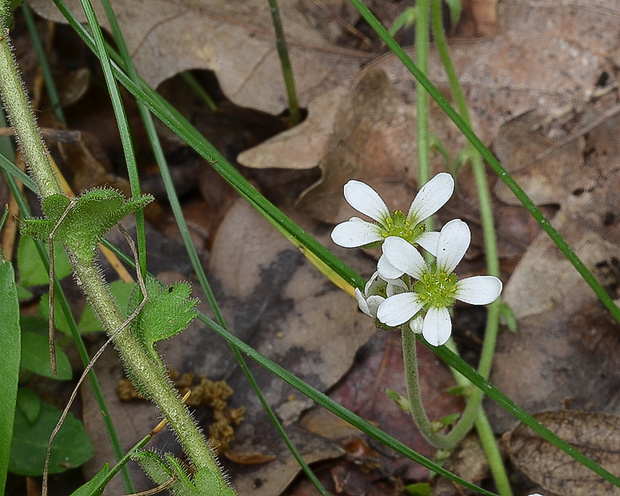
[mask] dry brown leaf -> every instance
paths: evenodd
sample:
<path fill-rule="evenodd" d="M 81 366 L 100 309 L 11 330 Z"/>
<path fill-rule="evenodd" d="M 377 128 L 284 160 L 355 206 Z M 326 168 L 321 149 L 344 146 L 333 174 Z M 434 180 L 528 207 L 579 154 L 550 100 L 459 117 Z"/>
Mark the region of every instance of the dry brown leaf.
<path fill-rule="evenodd" d="M 116 0 L 111 2 L 138 73 L 149 85 L 156 87 L 163 81 L 185 70 L 194 69 L 209 69 L 216 73 L 220 86 L 227 97 L 237 105 L 259 109 L 275 114 L 282 112 L 288 105 L 268 2 L 261 0 L 254 0 L 242 2 L 193 0 L 173 2 L 165 0 Z M 357 19 L 343 0 L 339 1 L 332 20 L 326 23 L 317 10 L 309 9 L 306 2 L 295 0 L 282 0 L 278 3 L 292 63 L 300 105 L 305 107 L 314 99 L 345 81 L 352 79 L 362 63 L 369 60 L 369 54 L 340 47 L 330 40 L 348 33 L 347 27 Z M 30 4 L 38 14 L 57 22 L 66 22 L 53 4 L 45 0 L 35 0 Z M 65 2 L 82 22 L 84 17 L 78 0 Z M 100 4 L 96 4 L 97 15 L 103 26 L 109 27 Z M 348 22 L 338 23 L 334 19 Z"/>
<path fill-rule="evenodd" d="M 538 483 L 544 489 L 563 496 L 577 496 L 590 495 L 603 496 L 620 494 L 620 488 L 616 487 L 544 439 L 524 424 L 520 424 L 505 439 L 512 462 L 532 480 Z M 620 417 L 575 411 L 561 411 L 540 413 L 533 416 L 553 432 L 610 472 L 616 474 L 620 473 Z"/>

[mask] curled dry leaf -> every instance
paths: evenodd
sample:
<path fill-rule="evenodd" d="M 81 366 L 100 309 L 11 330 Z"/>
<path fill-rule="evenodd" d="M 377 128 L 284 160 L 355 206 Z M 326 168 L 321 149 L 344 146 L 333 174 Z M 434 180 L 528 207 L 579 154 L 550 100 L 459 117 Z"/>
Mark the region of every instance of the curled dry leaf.
<path fill-rule="evenodd" d="M 505 439 L 509 454 L 513 463 L 531 479 L 548 491 L 565 496 L 580 496 L 585 495 L 608 496 L 620 494 L 620 488 L 614 486 L 541 437 L 526 425 L 520 424 Z M 611 415 L 572 411 L 546 412 L 533 415 L 538 421 L 610 472 L 616 474 L 620 473 L 620 417 Z"/>

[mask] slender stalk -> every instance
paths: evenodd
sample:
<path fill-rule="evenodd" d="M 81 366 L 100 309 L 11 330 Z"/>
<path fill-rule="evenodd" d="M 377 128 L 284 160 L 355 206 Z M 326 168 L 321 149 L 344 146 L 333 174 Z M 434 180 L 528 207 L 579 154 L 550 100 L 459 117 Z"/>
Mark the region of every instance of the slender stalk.
<path fill-rule="evenodd" d="M 500 272 L 495 230 L 490 193 L 482 156 L 472 145 L 468 142 L 469 154 L 476 184 L 483 232 L 488 273 L 500 278 Z M 441 19 L 441 0 L 432 0 L 431 11 L 431 19 L 434 38 L 454 96 L 461 117 L 471 128 L 471 122 L 468 106 L 455 69 L 451 59 Z M 512 492 L 501 456 L 493 433 L 483 409 L 480 408 L 476 422 L 476 427 L 499 492 L 504 496 L 511 496 Z M 500 300 L 491 303 L 488 308 L 486 329 L 478 369 L 481 376 L 487 379 L 491 371 L 499 325 L 499 312 Z M 470 401 L 480 403 L 483 396 L 481 390 L 476 390 Z M 470 385 L 460 374 L 457 379 L 460 383 Z"/>
<path fill-rule="evenodd" d="M 446 434 L 442 434 L 436 431 L 425 410 L 419 385 L 419 377 L 415 334 L 406 326 L 402 327 L 402 344 L 404 365 L 410 412 L 420 432 L 430 444 L 440 449 L 449 450 L 454 449 L 473 427 L 478 415 L 480 403 L 480 398 L 468 398 L 466 407 L 455 426 Z M 471 394 L 477 394 L 477 390 Z"/>
<path fill-rule="evenodd" d="M 294 78 L 283 28 L 280 16 L 279 6 L 277 0 L 268 0 L 273 23 L 276 34 L 276 45 L 281 64 L 284 79 L 286 87 L 289 105 L 291 127 L 297 124 L 301 121 L 301 116 L 296 91 Z"/>
<path fill-rule="evenodd" d="M 419 186 L 426 183 L 430 180 L 429 147 L 429 128 L 428 124 L 429 104 L 429 98 L 428 93 L 424 87 L 416 79 L 416 103 L 417 111 L 416 120 L 417 142 L 418 174 Z M 418 67 L 425 75 L 428 70 L 429 32 L 428 26 L 429 12 L 429 5 L 428 0 L 418 0 L 416 3 L 416 26 L 415 35 L 416 57 Z M 428 219 L 426 224 L 429 229 L 432 229 L 432 219 Z"/>
<path fill-rule="evenodd" d="M 138 198 L 142 194 L 140 186 L 135 155 L 128 122 L 122 102 L 117 82 L 113 74 L 109 56 L 106 51 L 103 35 L 90 0 L 80 0 L 84 12 L 93 36 L 96 46 L 96 53 L 99 58 L 116 119 L 118 131 L 120 136 L 129 179 L 132 198 Z M 135 213 L 136 237 L 142 273 L 146 273 L 146 240 L 145 235 L 144 212 L 140 210 Z"/>

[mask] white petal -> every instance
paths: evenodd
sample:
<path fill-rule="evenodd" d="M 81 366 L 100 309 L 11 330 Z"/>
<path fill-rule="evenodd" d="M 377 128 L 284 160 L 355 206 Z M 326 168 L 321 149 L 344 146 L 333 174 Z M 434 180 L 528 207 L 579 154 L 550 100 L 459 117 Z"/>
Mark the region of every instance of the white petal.
<path fill-rule="evenodd" d="M 347 221 L 339 224 L 332 230 L 331 237 L 333 242 L 342 247 L 349 248 L 360 247 L 383 239 L 380 233 L 380 228 L 376 224 L 364 221 L 361 219 L 354 217 Z"/>
<path fill-rule="evenodd" d="M 440 233 L 435 231 L 425 232 L 415 241 L 428 252 L 434 256 L 436 256 L 437 252 L 437 247 Z"/>
<path fill-rule="evenodd" d="M 389 210 L 384 202 L 375 190 L 363 182 L 354 180 L 349 180 L 344 187 L 344 195 L 346 200 L 353 208 L 375 220 L 383 223 L 390 214 Z"/>
<path fill-rule="evenodd" d="M 400 278 L 404 273 L 403 271 L 398 269 L 391 264 L 390 263 L 385 255 L 383 255 L 378 259 L 377 270 L 382 279 L 391 279 L 391 280 Z"/>
<path fill-rule="evenodd" d="M 371 276 L 367 282 L 364 289 L 364 294 L 367 295 L 376 294 L 380 289 L 386 285 L 386 282 L 381 279 L 378 271 L 375 271 Z"/>
<path fill-rule="evenodd" d="M 468 225 L 459 219 L 454 219 L 443 226 L 440 233 L 437 251 L 437 264 L 440 269 L 449 272 L 453 272 L 455 268 L 462 259 L 469 246 L 471 239 L 471 234 Z"/>
<path fill-rule="evenodd" d="M 455 297 L 459 300 L 469 304 L 480 305 L 486 305 L 496 300 L 499 296 L 503 287 L 502 283 L 497 277 L 491 276 L 476 276 L 463 279 L 457 282 L 457 289 Z"/>
<path fill-rule="evenodd" d="M 386 299 L 382 297 L 377 295 L 373 295 L 369 297 L 368 296 L 367 303 L 370 314 L 370 316 L 376 319 L 377 315 L 377 312 L 378 308 L 383 301 Z"/>
<path fill-rule="evenodd" d="M 364 295 L 359 289 L 360 288 L 355 288 L 355 296 L 359 309 L 365 314 L 371 317 L 375 317 L 371 314 L 369 307 L 369 306 Z"/>
<path fill-rule="evenodd" d="M 386 325 L 394 327 L 400 325 L 409 320 L 422 308 L 422 304 L 415 293 L 409 292 L 392 296 L 383 301 L 379 306 L 377 313 L 377 318 Z"/>
<path fill-rule="evenodd" d="M 417 224 L 432 215 L 448 201 L 454 190 L 454 180 L 450 174 L 446 173 L 440 173 L 435 176 L 422 187 L 414 199 L 410 207 L 407 218 L 412 224 Z"/>
<path fill-rule="evenodd" d="M 418 279 L 427 268 L 427 264 L 416 248 L 402 238 L 393 236 L 389 236 L 384 242 L 382 247 L 384 255 L 389 263 L 397 269 Z"/>
<path fill-rule="evenodd" d="M 433 308 L 429 309 L 424 319 L 423 328 L 423 336 L 432 346 L 439 346 L 445 344 L 448 340 L 451 334 L 451 319 L 448 311 L 445 307 Z"/>

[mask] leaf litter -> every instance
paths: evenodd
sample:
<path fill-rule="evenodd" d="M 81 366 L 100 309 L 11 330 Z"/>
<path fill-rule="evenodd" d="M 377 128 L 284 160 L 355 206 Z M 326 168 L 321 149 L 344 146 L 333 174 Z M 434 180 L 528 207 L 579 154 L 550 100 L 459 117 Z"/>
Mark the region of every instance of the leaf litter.
<path fill-rule="evenodd" d="M 497 26 L 489 9 L 480 21 L 481 40 L 455 40 L 450 49 L 472 110 L 475 129 L 527 191 L 552 217 L 553 223 L 614 297 L 618 298 L 618 167 L 617 132 L 620 121 L 610 112 L 617 103 L 616 76 L 620 52 L 617 4 L 601 0 L 595 4 L 503 1 L 497 5 Z M 341 193 L 345 178 L 367 179 L 389 203 L 407 203 L 416 191 L 413 80 L 392 54 L 375 59 L 362 73 L 358 69 L 376 55 L 330 45 L 327 40 L 356 21 L 346 13 L 347 22 L 327 29 L 316 10 L 309 13 L 309 2 L 281 4 L 294 31 L 291 56 L 297 66 L 301 103 L 309 109 L 306 122 L 239 156 L 244 165 L 264 168 L 321 169 L 322 179 L 300 198 L 301 224 L 310 223 L 306 215 L 330 224 L 348 217 Z M 575 431 L 588 433 L 597 416 L 579 424 L 584 409 L 591 415 L 618 415 L 617 323 L 611 321 L 585 284 L 534 224 L 522 212 L 500 183 L 494 200 L 506 286 L 505 299 L 520 320 L 517 334 L 501 333 L 491 381 L 530 412 L 567 409 L 556 418 L 579 426 Z M 300 268 L 300 256 L 267 229 L 254 230 L 254 213 L 236 203 L 213 229 L 210 267 L 232 328 L 269 355 L 288 362 L 296 373 L 325 390 L 350 368 L 355 350 L 371 337 L 373 330 L 341 332 L 356 335 L 357 344 L 349 343 L 351 354 L 330 372 L 322 369 L 335 360 L 318 336 L 283 332 L 295 328 L 315 330 L 324 325 L 340 325 L 316 314 L 321 305 L 351 308 L 348 324 L 359 318 L 351 301 L 317 303 L 315 297 L 327 290 L 311 270 Z M 234 17 L 214 5 L 161 6 L 156 16 L 131 17 L 151 10 L 121 3 L 113 7 L 132 25 L 130 47 L 141 74 L 154 86 L 184 69 L 197 67 L 214 71 L 225 94 L 236 103 L 278 114 L 286 105 L 269 23 L 249 22 L 245 11 Z M 257 368 L 257 374 L 281 418 L 290 422 L 293 435 L 318 459 L 341 454 L 338 445 L 300 429 L 296 421 L 310 404 Z M 215 380 L 211 370 L 234 370 L 227 348 L 212 337 L 203 345 L 203 330 L 188 331 L 186 341 L 162 344 L 167 357 Z M 280 460 L 259 475 L 239 476 L 240 487 L 248 490 L 259 478 L 265 494 L 279 494 L 299 469 L 270 441 L 258 441 L 259 451 L 276 451 Z M 241 427 L 240 434 L 250 440 L 265 422 L 252 394 L 232 371 L 229 379 L 243 399 L 232 398 L 255 412 Z M 453 160 L 464 141 L 433 104 L 430 124 Z M 446 207 L 476 215 L 476 202 L 469 170 L 459 171 L 457 198 Z M 533 481 L 553 479 L 555 458 L 549 454 L 550 465 L 523 463 L 512 452 L 513 460 Z M 505 433 L 514 424 L 507 414 L 488 403 L 489 414 L 496 432 Z M 132 428 L 136 437 L 156 414 L 147 404 L 128 416 L 141 422 Z M 430 61 L 431 80 L 447 95 L 447 82 L 434 51 Z M 231 250 L 231 238 L 252 235 L 258 251 Z M 369 260 L 358 257 L 349 262 L 368 276 Z M 480 269 L 481 252 L 470 256 L 469 273 Z M 550 484 L 545 489 L 571 495 L 577 486 L 558 487 Z M 381 390 L 373 398 L 380 413 L 387 407 Z M 460 339 L 463 349 L 475 344 L 475 332 Z M 261 321 L 254 316 L 282 311 L 282 324 L 273 314 Z M 357 386 L 343 382 L 342 391 L 349 395 Z M 433 167 L 442 170 L 442 158 L 436 153 Z M 254 274 L 245 281 L 239 266 Z M 285 261 L 281 274 L 269 269 Z M 369 403 L 360 396 L 358 408 Z M 601 450 L 611 446 L 603 438 Z M 513 442 L 522 431 L 513 431 Z"/>

